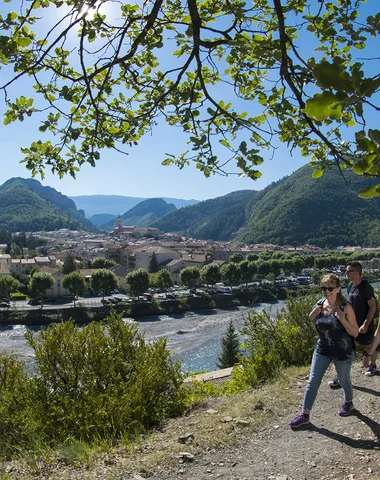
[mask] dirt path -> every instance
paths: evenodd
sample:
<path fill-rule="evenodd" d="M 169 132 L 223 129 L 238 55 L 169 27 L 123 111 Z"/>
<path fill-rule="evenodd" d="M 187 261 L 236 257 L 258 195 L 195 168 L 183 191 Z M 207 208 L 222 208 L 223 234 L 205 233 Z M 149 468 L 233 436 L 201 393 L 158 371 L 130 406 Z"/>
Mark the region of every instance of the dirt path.
<path fill-rule="evenodd" d="M 369 378 L 364 376 L 360 365 L 354 364 L 353 379 L 356 410 L 348 417 L 343 418 L 336 415 L 342 401 L 342 390 L 331 390 L 327 384 L 329 376 L 324 377 L 311 418 L 311 424 L 293 432 L 287 423 L 299 410 L 307 379 L 306 374 L 287 372 L 279 381 L 252 392 L 233 397 L 211 398 L 187 415 L 169 420 L 156 432 L 146 437 L 138 444 L 133 444 L 126 450 L 122 445 L 84 461 L 68 461 L 59 456 L 46 462 L 38 462 L 32 465 L 17 461 L 0 464 L 0 480 L 143 480 L 147 479 L 168 480 L 207 480 L 211 479 L 230 480 L 380 480 L 380 444 L 373 440 L 380 435 L 380 374 Z M 188 433 L 188 441 L 182 442 L 183 435 Z"/>
<path fill-rule="evenodd" d="M 358 365 L 353 371 L 353 381 L 355 392 L 355 405 L 357 410 L 345 419 L 337 415 L 342 397 L 342 390 L 331 390 L 327 385 L 328 378 L 324 378 L 311 418 L 311 424 L 293 432 L 286 423 L 298 412 L 298 404 L 289 405 L 284 408 L 283 415 L 269 422 L 253 434 L 242 435 L 236 446 L 207 450 L 195 457 L 193 462 L 179 463 L 177 467 L 165 472 L 156 471 L 153 476 L 163 480 L 175 479 L 200 480 L 215 478 L 226 480 L 321 480 L 325 479 L 348 480 L 380 479 L 380 453 L 374 440 L 380 433 L 380 374 L 370 378 L 363 375 Z M 301 404 L 306 378 L 291 388 L 298 391 L 297 396 Z"/>

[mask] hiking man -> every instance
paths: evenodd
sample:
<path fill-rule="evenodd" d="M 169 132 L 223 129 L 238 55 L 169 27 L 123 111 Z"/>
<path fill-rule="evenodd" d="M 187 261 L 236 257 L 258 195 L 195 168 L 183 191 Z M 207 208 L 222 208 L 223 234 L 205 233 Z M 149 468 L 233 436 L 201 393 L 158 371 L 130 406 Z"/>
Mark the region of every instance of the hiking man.
<path fill-rule="evenodd" d="M 368 281 L 362 278 L 362 266 L 360 262 L 356 261 L 352 261 L 347 264 L 346 271 L 346 275 L 349 281 L 347 288 L 347 297 L 353 308 L 355 313 L 357 323 L 359 327 L 359 334 L 355 341 L 364 347 L 366 354 L 369 352 L 374 338 L 374 319 L 377 312 L 377 304 L 373 288 Z M 372 356 L 372 360 L 365 373 L 366 376 L 374 376 L 376 369 L 376 351 Z M 341 388 L 337 375 L 335 378 L 328 383 L 331 388 Z"/>

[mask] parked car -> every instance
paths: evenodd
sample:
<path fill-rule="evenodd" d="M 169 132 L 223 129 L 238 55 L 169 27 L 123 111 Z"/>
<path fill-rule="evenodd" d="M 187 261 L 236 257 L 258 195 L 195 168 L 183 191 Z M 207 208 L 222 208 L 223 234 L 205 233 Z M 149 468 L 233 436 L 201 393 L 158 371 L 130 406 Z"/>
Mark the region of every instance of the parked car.
<path fill-rule="evenodd" d="M 10 308 L 10 303 L 9 303 L 5 301 L 0 301 L 0 308 Z"/>
<path fill-rule="evenodd" d="M 36 299 L 32 299 L 30 300 L 29 300 L 28 304 L 31 305 L 41 305 L 41 301 Z"/>

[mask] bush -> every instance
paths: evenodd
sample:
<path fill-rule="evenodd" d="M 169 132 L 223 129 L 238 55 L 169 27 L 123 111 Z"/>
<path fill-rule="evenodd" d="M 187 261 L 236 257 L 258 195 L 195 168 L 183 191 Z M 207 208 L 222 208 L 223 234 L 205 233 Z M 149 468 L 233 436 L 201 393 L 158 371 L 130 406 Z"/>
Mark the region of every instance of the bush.
<path fill-rule="evenodd" d="M 124 324 L 119 316 L 112 313 L 104 324 L 93 322 L 82 328 L 77 328 L 72 320 L 42 329 L 36 339 L 30 330 L 26 336 L 35 353 L 34 375 L 27 372 L 25 366 L 14 357 L 0 356 L 0 455 L 5 457 L 21 451 L 32 450 L 36 444 L 53 445 L 62 444 L 67 439 L 90 442 L 131 435 L 139 431 L 143 431 L 165 418 L 182 412 L 187 403 L 189 393 L 184 387 L 179 363 L 172 361 L 164 339 L 153 343 L 147 342 L 134 325 Z"/>
<path fill-rule="evenodd" d="M 36 377 L 38 402 L 36 408 L 38 416 L 45 418 L 47 437 L 62 440 L 70 436 L 75 438 L 89 440 L 99 438 L 118 436 L 129 431 L 138 425 L 145 429 L 166 417 L 180 412 L 184 406 L 185 397 L 179 363 L 171 360 L 164 339 L 153 343 L 146 342 L 143 336 L 138 334 L 136 326 L 122 323 L 121 316 L 113 315 L 109 318 L 106 326 L 93 322 L 81 329 L 75 327 L 74 322 L 70 321 L 50 327 L 41 331 L 36 340 L 29 331 L 28 340 L 36 355 L 36 366 L 38 373 Z"/>
<path fill-rule="evenodd" d="M 34 385 L 34 381 L 27 376 L 25 364 L 17 359 L 16 356 L 7 356 L 0 353 L 0 455 L 5 458 L 18 453 L 20 451 L 30 449 L 32 444 L 40 434 L 40 426 L 35 417 L 33 409 Z"/>
<path fill-rule="evenodd" d="M 255 386 L 274 376 L 281 368 L 289 366 L 301 366 L 310 363 L 317 335 L 315 327 L 308 317 L 310 312 L 319 297 L 313 296 L 308 296 L 289 299 L 285 308 L 281 309 L 273 319 L 265 310 L 260 313 L 251 313 L 242 330 L 242 334 L 247 337 L 243 345 L 246 354 L 242 360 L 241 368 L 234 369 L 233 376 L 235 380 L 251 386 Z"/>

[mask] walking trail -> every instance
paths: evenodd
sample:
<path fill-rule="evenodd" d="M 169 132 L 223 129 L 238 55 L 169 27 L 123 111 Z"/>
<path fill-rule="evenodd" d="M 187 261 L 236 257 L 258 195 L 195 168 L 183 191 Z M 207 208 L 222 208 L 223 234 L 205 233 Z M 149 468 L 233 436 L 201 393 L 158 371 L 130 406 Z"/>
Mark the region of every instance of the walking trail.
<path fill-rule="evenodd" d="M 187 415 L 169 420 L 155 433 L 143 439 L 138 445 L 132 444 L 126 453 L 125 447 L 118 447 L 109 452 L 104 452 L 85 464 L 65 461 L 62 457 L 54 461 L 36 465 L 32 470 L 17 462 L 0 464 L 0 478 L 12 479 L 99 480 L 207 480 L 211 479 L 232 480 L 380 480 L 380 443 L 374 440 L 380 436 L 380 374 L 370 377 L 365 377 L 359 364 L 355 364 L 352 373 L 356 409 L 350 416 L 342 418 L 337 413 L 342 401 L 342 390 L 332 390 L 327 386 L 332 370 L 323 380 L 311 417 L 311 424 L 294 431 L 288 426 L 288 421 L 300 410 L 308 374 L 284 374 L 280 383 L 270 384 L 257 391 L 233 397 L 211 398 Z"/>
<path fill-rule="evenodd" d="M 359 365 L 355 365 L 352 376 L 354 386 L 356 410 L 349 416 L 344 418 L 337 415 L 342 397 L 342 390 L 331 390 L 327 384 L 329 377 L 325 376 L 311 415 L 311 424 L 293 431 L 287 423 L 299 410 L 307 378 L 303 378 L 290 388 L 297 393 L 298 400 L 292 404 L 284 406 L 282 414 L 271 421 L 270 414 L 266 424 L 253 433 L 241 433 L 236 445 L 228 447 L 206 449 L 191 462 L 182 463 L 166 472 L 154 472 L 154 476 L 163 480 L 173 479 L 200 480 L 215 478 L 226 480 L 324 480 L 353 480 L 380 479 L 380 444 L 374 441 L 380 434 L 380 373 L 372 377 L 364 376 Z"/>

